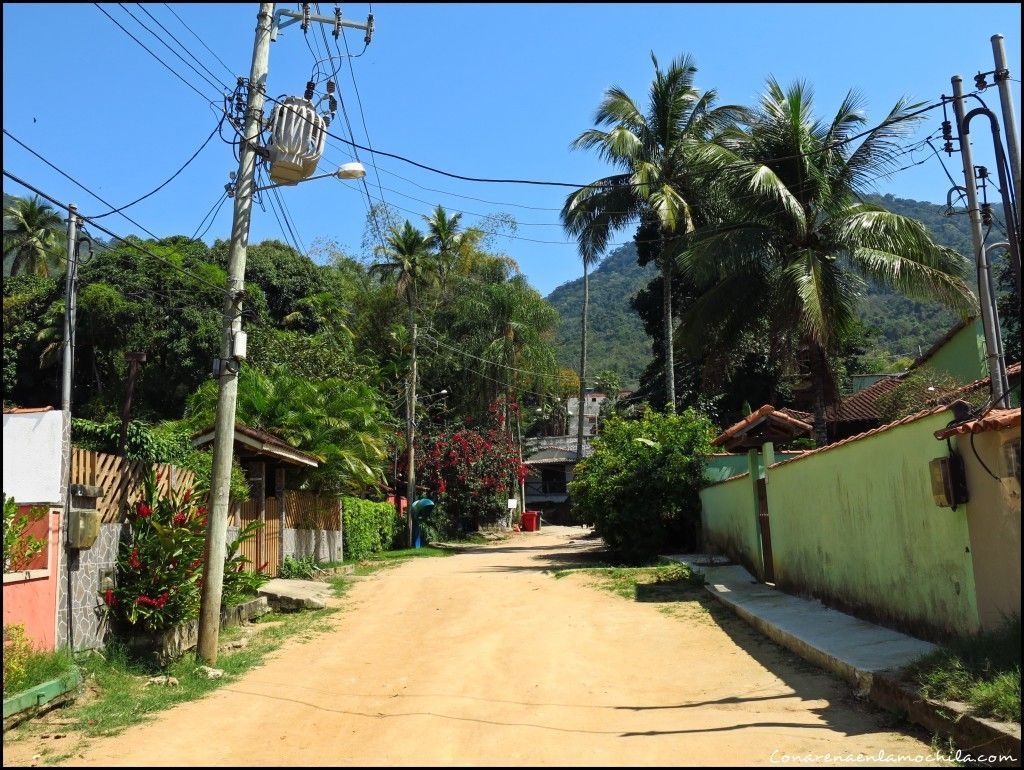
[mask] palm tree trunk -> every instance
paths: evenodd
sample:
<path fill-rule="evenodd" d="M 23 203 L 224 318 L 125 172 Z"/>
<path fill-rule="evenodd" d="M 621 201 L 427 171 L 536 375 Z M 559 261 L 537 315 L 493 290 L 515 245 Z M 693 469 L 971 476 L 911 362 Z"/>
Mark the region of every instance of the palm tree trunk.
<path fill-rule="evenodd" d="M 589 299 L 589 265 L 586 258 L 583 264 L 584 268 L 583 285 L 584 292 L 581 319 L 581 341 L 579 379 L 578 426 L 577 447 L 577 455 L 578 459 L 583 459 L 584 433 L 585 419 L 584 415 L 586 390 L 585 384 L 587 355 L 587 322 Z"/>
<path fill-rule="evenodd" d="M 817 344 L 811 343 L 811 373 L 813 385 L 814 432 L 816 446 L 821 447 L 828 444 L 826 411 L 825 387 L 828 374 L 826 358 L 822 349 Z"/>
<path fill-rule="evenodd" d="M 664 254 L 664 246 L 663 244 L 661 258 L 662 264 L 664 343 L 666 403 L 666 412 L 674 415 L 676 408 L 674 369 L 674 357 L 672 307 L 672 260 Z"/>

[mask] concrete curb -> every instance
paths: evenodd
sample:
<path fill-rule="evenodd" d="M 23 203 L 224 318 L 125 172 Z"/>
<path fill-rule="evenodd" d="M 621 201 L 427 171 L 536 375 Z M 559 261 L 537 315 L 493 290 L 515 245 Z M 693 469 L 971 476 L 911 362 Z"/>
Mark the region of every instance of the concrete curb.
<path fill-rule="evenodd" d="M 83 680 L 77 666 L 73 666 L 67 676 L 48 681 L 5 699 L 3 703 L 3 724 L 5 730 L 29 718 L 45 712 L 75 697 L 77 689 Z"/>
<path fill-rule="evenodd" d="M 972 715 L 970 707 L 959 703 L 936 701 L 923 697 L 917 689 L 898 678 L 898 667 L 886 669 L 870 668 L 856 664 L 844 658 L 841 652 L 831 652 L 778 625 L 732 597 L 742 594 L 714 582 L 716 565 L 702 565 L 697 558 L 665 557 L 686 564 L 695 572 L 706 578 L 705 589 L 717 600 L 770 639 L 810 662 L 837 675 L 856 687 L 858 695 L 869 698 L 879 707 L 902 714 L 911 721 L 933 732 L 949 736 L 960 749 L 976 757 L 980 754 L 1010 756 L 1012 761 L 993 759 L 984 763 L 991 766 L 1019 766 L 1021 755 L 1021 725 L 995 721 Z M 846 616 L 816 602 L 780 593 L 789 601 L 806 603 L 806 614 L 820 614 L 824 622 L 827 617 Z M 894 635 L 890 630 L 878 627 L 879 634 Z M 754 591 L 763 593 L 768 587 L 759 585 Z M 755 603 L 754 607 L 764 610 L 766 606 Z M 860 626 L 871 625 L 860 621 L 854 621 Z"/>

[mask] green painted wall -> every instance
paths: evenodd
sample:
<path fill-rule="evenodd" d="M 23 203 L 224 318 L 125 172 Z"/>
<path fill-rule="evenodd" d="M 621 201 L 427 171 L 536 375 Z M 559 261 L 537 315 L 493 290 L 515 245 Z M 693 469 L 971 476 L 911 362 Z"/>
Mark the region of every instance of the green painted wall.
<path fill-rule="evenodd" d="M 933 432 L 949 423 L 949 412 L 941 412 L 863 439 L 768 469 L 767 488 L 777 585 L 789 591 L 808 593 L 851 611 L 924 634 L 972 633 L 978 629 L 979 617 L 966 510 L 937 507 L 932 498 L 928 462 L 947 453 L 945 444 L 935 440 Z M 714 528 L 731 529 L 731 514 L 722 512 L 722 501 L 709 499 L 705 515 Z"/>
<path fill-rule="evenodd" d="M 721 454 L 708 456 L 706 470 L 707 483 L 711 484 L 748 472 L 748 461 L 746 453 L 740 454 Z M 800 452 L 775 451 L 775 460 L 780 462 L 785 459 L 800 456 Z"/>
<path fill-rule="evenodd" d="M 977 318 L 973 323 L 966 326 L 936 352 L 921 368 L 947 372 L 966 383 L 988 376 L 985 358 L 984 332 L 981 320 Z"/>
<path fill-rule="evenodd" d="M 700 492 L 702 507 L 702 527 L 705 544 L 717 552 L 726 554 L 735 561 L 743 565 L 754 575 L 761 574 L 760 542 L 755 509 L 755 499 L 750 475 L 745 475 L 735 479 L 704 488 Z M 747 462 L 747 455 L 739 455 L 745 466 Z"/>

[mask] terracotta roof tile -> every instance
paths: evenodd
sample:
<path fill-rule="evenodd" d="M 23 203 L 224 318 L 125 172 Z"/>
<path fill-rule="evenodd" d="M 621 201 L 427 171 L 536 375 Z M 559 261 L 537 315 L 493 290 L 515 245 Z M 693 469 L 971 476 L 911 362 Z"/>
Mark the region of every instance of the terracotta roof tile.
<path fill-rule="evenodd" d="M 35 413 L 51 411 L 54 409 L 53 406 L 47 406 L 43 407 L 29 408 L 21 407 L 3 408 L 3 414 L 14 414 Z"/>
<path fill-rule="evenodd" d="M 1013 409 L 991 409 L 982 417 L 942 429 L 935 432 L 935 438 L 944 439 L 956 435 L 976 434 L 996 430 L 1001 430 L 1014 427 L 1019 427 L 1021 423 L 1021 407 Z"/>
<path fill-rule="evenodd" d="M 712 446 L 721 446 L 731 438 L 744 432 L 755 425 L 763 418 L 779 422 L 810 432 L 814 427 L 810 424 L 802 421 L 780 410 L 769 404 L 765 404 L 761 407 L 743 419 L 731 426 L 716 437 L 712 442 Z"/>
<path fill-rule="evenodd" d="M 877 403 L 878 397 L 890 391 L 900 384 L 903 376 L 888 376 L 857 392 L 828 408 L 826 414 L 829 422 L 849 422 L 879 420 L 881 416 Z"/>
<path fill-rule="evenodd" d="M 956 401 L 951 404 L 934 406 L 873 429 L 825 446 L 806 451 L 798 457 L 787 458 L 768 467 L 775 468 L 787 463 L 799 461 L 811 455 L 828 451 L 869 437 L 877 434 L 921 419 L 948 410 L 964 409 L 969 408 L 968 403 L 961 401 Z"/>

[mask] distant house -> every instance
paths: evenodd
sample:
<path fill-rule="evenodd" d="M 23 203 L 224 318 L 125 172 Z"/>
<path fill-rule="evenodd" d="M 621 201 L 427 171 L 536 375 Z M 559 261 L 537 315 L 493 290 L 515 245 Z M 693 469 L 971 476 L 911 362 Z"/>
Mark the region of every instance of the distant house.
<path fill-rule="evenodd" d="M 584 437 L 590 437 L 596 435 L 598 430 L 598 421 L 602 404 L 610 397 L 606 394 L 597 390 L 587 389 L 585 397 L 583 410 L 584 418 L 583 433 Z M 572 397 L 567 400 L 567 409 L 569 416 L 567 429 L 569 436 L 577 437 L 579 429 L 578 417 L 580 401 L 578 397 Z"/>
<path fill-rule="evenodd" d="M 886 375 L 869 375 L 873 381 L 828 408 L 826 412 L 829 440 L 833 442 L 874 429 L 883 423 L 879 401 L 880 397 L 892 391 L 911 374 L 930 371 L 955 378 L 965 383 L 962 394 L 988 386 L 984 336 L 980 318 L 969 317 L 952 328 L 927 351 L 917 358 L 905 373 Z M 1013 387 L 1019 385 L 1020 365 L 1016 364 L 1007 368 Z"/>
<path fill-rule="evenodd" d="M 537 449 L 523 461 L 529 470 L 525 484 L 525 496 L 526 509 L 540 511 L 545 523 L 562 524 L 571 523 L 571 516 L 568 484 L 573 478 L 573 471 L 577 458 L 575 446 L 571 449 L 561 446 L 548 444 Z M 573 445 L 577 440 L 572 436 Z M 553 437 L 559 439 L 569 437 Z"/>

